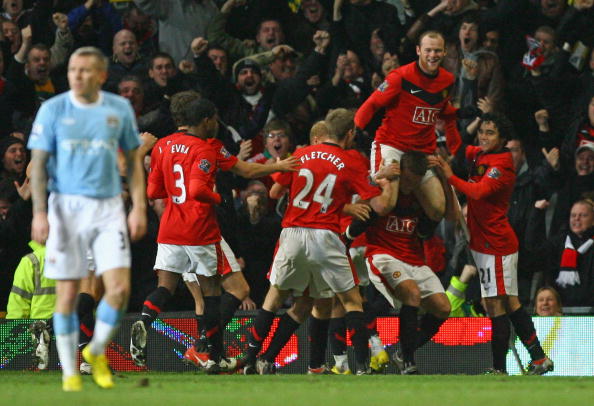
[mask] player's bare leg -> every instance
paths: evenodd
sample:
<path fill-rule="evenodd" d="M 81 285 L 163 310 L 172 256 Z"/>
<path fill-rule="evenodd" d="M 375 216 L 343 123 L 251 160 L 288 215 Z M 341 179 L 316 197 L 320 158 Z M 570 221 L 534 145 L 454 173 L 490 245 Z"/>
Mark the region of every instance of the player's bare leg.
<path fill-rule="evenodd" d="M 370 374 L 369 365 L 368 334 L 365 325 L 365 319 L 362 306 L 362 299 L 357 285 L 345 292 L 336 293 L 342 304 L 346 312 L 345 318 L 346 318 L 347 329 L 349 330 L 355 351 L 355 355 L 356 375 Z"/>
<path fill-rule="evenodd" d="M 113 384 L 112 376 L 105 353 L 106 348 L 117 329 L 122 315 L 128 303 L 130 292 L 130 268 L 117 268 L 106 271 L 102 274 L 103 283 L 105 288 L 105 293 L 97 308 L 95 328 L 92 339 L 82 352 L 84 359 L 92 365 L 92 371 L 93 379 L 97 385 L 103 388 L 111 388 Z"/>
<path fill-rule="evenodd" d="M 417 227 L 417 233 L 421 238 L 426 239 L 431 238 L 439 222 L 443 219 L 446 212 L 446 199 L 444 190 L 442 184 L 437 176 L 433 176 L 423 180 L 419 188 L 414 189 L 413 192 L 423 209 L 423 214 L 420 218 Z"/>
<path fill-rule="evenodd" d="M 181 275 L 173 272 L 162 270 L 157 270 L 158 274 L 158 287 L 152 293 L 148 295 L 143 304 L 141 319 L 132 324 L 131 331 L 130 353 L 134 362 L 138 366 L 146 366 L 147 333 L 151 325 L 157 317 L 159 313 L 163 311 L 164 307 L 174 293 Z"/>
<path fill-rule="evenodd" d="M 63 389 L 66 391 L 78 391 L 82 390 L 82 383 L 76 363 L 79 328 L 78 318 L 75 309 L 76 297 L 78 293 L 80 280 L 56 280 L 56 305 L 53 318 L 54 330 L 56 338 L 56 345 L 63 373 Z"/>
<path fill-rule="evenodd" d="M 313 306 L 309 320 L 309 340 L 310 356 L 308 370 L 308 374 L 325 374 L 330 372 L 326 364 L 325 359 L 328 339 L 328 333 L 329 323 L 332 311 L 333 298 L 321 298 L 315 300 Z"/>

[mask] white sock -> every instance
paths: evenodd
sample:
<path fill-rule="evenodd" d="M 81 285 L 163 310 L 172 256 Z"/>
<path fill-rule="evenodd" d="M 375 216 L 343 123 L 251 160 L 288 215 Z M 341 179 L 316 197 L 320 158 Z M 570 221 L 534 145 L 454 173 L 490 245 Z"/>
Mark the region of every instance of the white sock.
<path fill-rule="evenodd" d="M 348 356 L 347 354 L 343 354 L 341 355 L 333 355 L 335 362 L 336 367 L 341 370 L 343 371 L 347 369 L 349 369 L 348 362 Z"/>
<path fill-rule="evenodd" d="M 374 335 L 369 337 L 369 342 L 371 346 L 371 352 L 372 356 L 376 356 L 379 353 L 384 350 L 383 344 L 379 336 L 378 335 Z"/>
<path fill-rule="evenodd" d="M 72 333 L 56 335 L 56 345 L 64 377 L 65 376 L 70 376 L 78 374 L 77 359 L 77 348 L 79 333 L 78 329 Z"/>

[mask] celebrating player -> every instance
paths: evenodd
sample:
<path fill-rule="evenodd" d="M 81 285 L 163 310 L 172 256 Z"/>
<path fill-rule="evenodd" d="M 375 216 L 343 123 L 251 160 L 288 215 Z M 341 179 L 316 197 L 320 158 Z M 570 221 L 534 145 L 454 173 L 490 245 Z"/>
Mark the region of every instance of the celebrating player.
<path fill-rule="evenodd" d="M 80 281 L 88 272 L 86 265 L 87 253 L 89 249 L 96 260 L 96 275 L 102 276 L 105 292 L 97 308 L 93 338 L 83 351 L 83 358 L 92 365 L 93 380 L 102 388 L 113 387 L 113 379 L 104 352 L 117 326 L 127 304 L 130 288 L 130 246 L 123 202 L 120 196 L 122 189 L 116 162 L 119 147 L 125 152 L 129 170 L 128 179 L 132 200 L 132 207 L 127 221 L 131 239 L 135 240 L 143 236 L 146 230 L 146 204 L 142 163 L 136 154 L 140 141 L 132 108 L 125 98 L 99 91 L 107 76 L 107 58 L 95 47 L 83 47 L 76 50 L 69 59 L 68 79 L 71 90 L 44 103 L 38 112 L 28 145 L 32 152 L 32 172 L 31 181 L 33 205 L 32 238 L 43 244 L 47 238 L 46 276 L 57 280 L 54 325 L 56 344 L 63 372 L 63 391 L 81 391 L 82 385 L 76 362 L 79 323 L 75 308 Z M 48 186 L 51 193 L 47 202 Z"/>
<path fill-rule="evenodd" d="M 403 303 L 399 313 L 400 323 L 400 348 L 394 355 L 394 360 L 401 374 L 418 374 L 414 358 L 415 351 L 432 338 L 449 315 L 450 305 L 441 283 L 436 275 L 425 263 L 423 244 L 416 230 L 422 210 L 413 192 L 420 185 L 427 170 L 427 158 L 422 152 L 410 151 L 403 154 L 400 161 L 401 174 L 396 206 L 390 214 L 375 221 L 366 231 L 368 248 L 365 253 L 370 279 L 393 307 L 398 307 L 397 301 Z M 451 187 L 446 189 L 446 217 L 450 220 L 455 219 Z M 419 329 L 417 313 L 420 306 L 428 312 L 423 316 Z"/>
<path fill-rule="evenodd" d="M 541 375 L 553 370 L 554 364 L 545 354 L 539 342 L 532 320 L 518 300 L 517 275 L 518 240 L 506 217 L 515 179 L 515 175 L 511 153 L 505 146 L 507 140 L 511 138 L 512 125 L 505 117 L 494 114 L 487 114 L 482 117 L 482 122 L 478 132 L 479 146 L 467 146 L 463 151 L 470 168 L 469 182 L 465 181 L 454 175 L 448 163 L 439 157 L 439 164 L 450 184 L 468 197 L 468 224 L 470 232 L 470 248 L 479 273 L 482 294 L 487 312 L 492 321 L 492 335 L 493 373 L 507 373 L 505 363 L 510 333 L 509 319 L 517 334 L 530 354 L 532 360 L 527 373 L 534 375 Z"/>
<path fill-rule="evenodd" d="M 221 302 L 221 280 L 231 288 L 239 284 L 246 284 L 240 269 L 230 248 L 222 237 L 217 223 L 214 205 L 221 203 L 221 196 L 213 191 L 216 171 L 220 169 L 250 178 L 256 178 L 280 171 L 291 171 L 296 165 L 296 158 L 291 158 L 266 165 L 241 161 L 227 152 L 220 141 L 214 139 L 219 129 L 218 119 L 215 106 L 195 92 L 187 91 L 176 94 L 172 100 L 171 111 L 179 131 L 162 139 L 153 148 L 147 194 L 151 198 L 167 198 L 168 202 L 161 220 L 158 238 L 158 248 L 155 267 L 159 275 L 158 288 L 146 298 L 142 312 L 142 319 L 132 325 L 130 350 L 136 365 L 145 365 L 146 359 L 147 329 L 174 292 L 181 275 L 186 272 L 196 273 L 204 296 L 204 316 L 197 318 L 199 332 L 205 329 L 210 353 L 206 349 L 197 351 L 193 346 L 189 350 L 188 359 L 212 373 L 235 368 L 235 363 L 223 358 L 223 330 L 225 325 L 221 324 L 221 314 L 233 313 L 242 300 Z M 231 311 L 221 310 L 221 304 L 230 307 Z M 228 316 L 224 324 L 231 320 Z"/>
<path fill-rule="evenodd" d="M 302 297 L 306 288 L 311 298 L 327 297 L 329 291 L 335 292 L 345 307 L 347 324 L 354 344 L 357 374 L 368 374 L 368 358 L 367 335 L 362 308 L 362 302 L 351 265 L 345 252 L 345 247 L 339 236 L 340 229 L 339 218 L 344 205 L 350 201 L 353 194 L 357 193 L 365 200 L 370 199 L 370 206 L 381 215 L 390 211 L 395 203 L 392 183 L 385 179 L 377 180 L 382 190 L 370 185 L 367 178 L 367 169 L 360 161 L 349 159 L 343 148 L 351 142 L 353 135 L 353 114 L 345 109 L 337 109 L 328 114 L 325 120 L 331 133 L 324 138 L 322 143 L 297 150 L 295 155 L 301 162 L 299 173 L 283 174 L 276 179 L 277 183 L 290 190 L 288 207 L 283 220 L 283 228 L 271 269 L 270 280 L 271 286 L 262 308 L 259 312 L 249 337 L 249 346 L 247 358 L 248 368 L 252 366 L 264 340 L 269 333 L 275 313 L 280 307 L 284 298 L 291 291 L 295 297 Z M 302 320 L 288 320 L 283 316 L 286 323 L 279 324 L 274 336 L 288 336 Z M 258 359 L 255 366 L 258 373 L 271 373 L 273 359 Z"/>
<path fill-rule="evenodd" d="M 460 142 L 455 123 L 455 108 L 450 105 L 450 90 L 455 80 L 453 75 L 439 66 L 445 54 L 445 42 L 442 34 L 434 31 L 427 31 L 420 36 L 417 48 L 418 61 L 403 66 L 391 71 L 384 81 L 360 107 L 355 117 L 355 123 L 358 129 L 364 129 L 378 110 L 385 107 L 386 112 L 382 124 L 377 130 L 370 155 L 372 171 L 377 171 L 383 158 L 386 162 L 399 161 L 404 151 L 415 150 L 430 154 L 434 153 L 436 149 L 435 124 L 437 118 L 445 119 L 448 133 L 454 136 L 448 139 L 448 147 L 455 154 Z M 438 222 L 445 215 L 445 197 L 443 189 L 431 170 L 427 170 L 419 189 L 414 192 L 430 222 Z"/>

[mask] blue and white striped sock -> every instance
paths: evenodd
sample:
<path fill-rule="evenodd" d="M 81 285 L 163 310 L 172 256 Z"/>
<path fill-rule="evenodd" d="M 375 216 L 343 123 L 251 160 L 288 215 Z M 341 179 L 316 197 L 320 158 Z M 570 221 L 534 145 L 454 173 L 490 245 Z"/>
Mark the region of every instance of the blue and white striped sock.
<path fill-rule="evenodd" d="M 114 308 L 108 304 L 106 300 L 102 299 L 97 307 L 96 316 L 96 321 L 92 339 L 89 345 L 91 354 L 96 355 L 103 354 L 112 337 L 117 329 L 118 325 L 124 311 Z"/>
<path fill-rule="evenodd" d="M 54 313 L 53 318 L 54 331 L 56 336 L 56 345 L 64 376 L 70 376 L 78 374 L 77 362 L 77 348 L 79 336 L 79 324 L 77 314 L 75 312 L 68 314 L 58 313 Z"/>

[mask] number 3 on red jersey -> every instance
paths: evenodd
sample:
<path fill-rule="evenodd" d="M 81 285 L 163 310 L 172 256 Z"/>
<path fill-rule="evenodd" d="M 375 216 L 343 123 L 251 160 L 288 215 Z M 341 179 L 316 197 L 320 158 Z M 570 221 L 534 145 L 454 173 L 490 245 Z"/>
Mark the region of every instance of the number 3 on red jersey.
<path fill-rule="evenodd" d="M 186 191 L 184 174 L 182 165 L 175 163 L 173 167 L 174 176 L 177 172 L 179 174 L 179 178 L 175 179 L 175 187 L 181 190 L 181 194 L 172 196 L 172 201 L 176 204 L 183 204 L 186 200 Z"/>
<path fill-rule="evenodd" d="M 315 190 L 313 197 L 314 202 L 321 203 L 320 212 L 325 213 L 333 201 L 332 194 L 336 179 L 336 174 L 328 174 Z M 292 204 L 296 207 L 306 210 L 311 203 L 308 198 L 314 184 L 314 175 L 312 171 L 306 168 L 302 168 L 297 175 L 305 178 L 306 182 L 303 188 L 295 197 Z"/>

